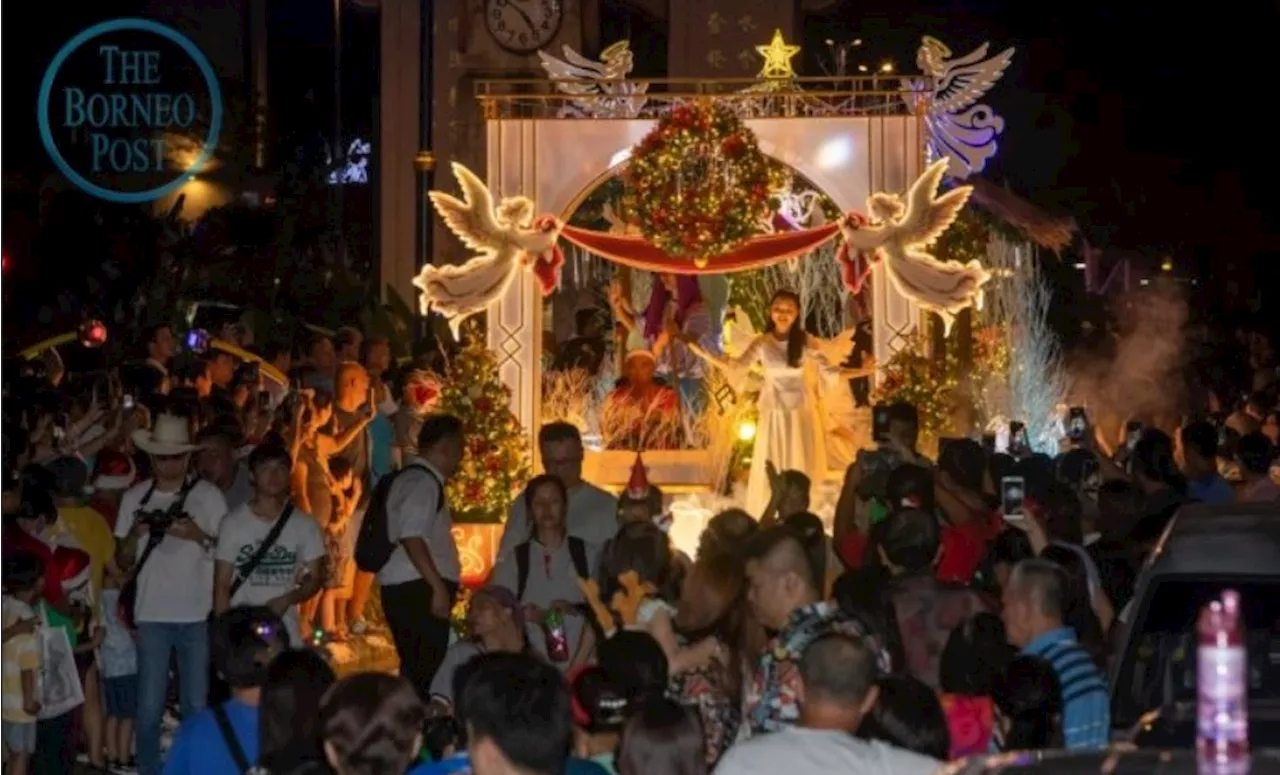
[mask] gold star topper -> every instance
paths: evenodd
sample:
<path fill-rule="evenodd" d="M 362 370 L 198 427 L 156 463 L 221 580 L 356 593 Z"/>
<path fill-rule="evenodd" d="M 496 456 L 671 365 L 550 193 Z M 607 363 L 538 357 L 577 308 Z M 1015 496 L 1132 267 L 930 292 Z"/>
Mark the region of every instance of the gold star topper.
<path fill-rule="evenodd" d="M 786 44 L 780 29 L 776 29 L 770 43 L 766 46 L 755 46 L 756 50 L 765 60 L 763 67 L 758 76 L 763 79 L 774 80 L 783 80 L 795 78 L 796 74 L 790 60 L 802 51 L 800 46 Z"/>

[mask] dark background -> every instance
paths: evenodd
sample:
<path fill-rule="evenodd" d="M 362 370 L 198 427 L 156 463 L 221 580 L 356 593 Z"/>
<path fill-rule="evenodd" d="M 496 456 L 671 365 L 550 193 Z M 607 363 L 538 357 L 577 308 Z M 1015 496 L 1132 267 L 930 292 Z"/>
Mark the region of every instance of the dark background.
<path fill-rule="evenodd" d="M 1160 4 L 966 2 L 932 3 L 841 2 L 805 19 L 803 74 L 821 75 L 827 40 L 863 39 L 865 55 L 851 59 L 872 66 L 892 60 L 900 72 L 915 72 L 915 52 L 922 34 L 938 36 L 960 55 L 989 40 L 993 51 L 1015 46 L 1014 65 L 985 101 L 1007 120 L 999 151 L 985 174 L 1047 209 L 1072 215 L 1094 246 L 1174 257 L 1178 273 L 1198 278 L 1206 303 L 1222 314 L 1259 304 L 1256 295 L 1280 284 L 1273 188 L 1275 173 L 1270 79 L 1280 12 L 1275 4 L 1255 2 L 1181 6 Z M 36 134 L 34 109 L 39 78 L 58 47 L 74 33 L 101 19 L 140 13 L 142 1 L 113 0 L 82 4 L 6 3 L 3 30 L 3 167 L 6 174 L 50 166 Z M 313 134 L 327 135 L 332 124 L 332 5 L 320 0 L 271 0 L 271 98 L 275 135 L 283 145 Z M 348 2 L 344 12 L 343 134 L 371 136 L 376 108 L 378 14 Z M 665 69 L 665 28 L 613 2 L 605 2 L 603 42 L 629 36 L 637 53 L 637 74 L 657 76 Z"/>

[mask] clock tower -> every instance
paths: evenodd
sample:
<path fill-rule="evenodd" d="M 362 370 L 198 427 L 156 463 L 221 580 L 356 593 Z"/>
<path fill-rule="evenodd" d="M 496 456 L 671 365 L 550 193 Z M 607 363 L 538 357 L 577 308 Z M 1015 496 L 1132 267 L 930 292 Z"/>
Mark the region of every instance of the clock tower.
<path fill-rule="evenodd" d="M 395 288 L 414 306 L 417 293 L 410 283 L 423 263 L 459 263 L 471 255 L 430 210 L 424 190 L 454 185 L 446 179 L 450 162 L 460 162 L 484 178 L 487 169 L 486 124 L 475 95 L 478 82 L 488 79 L 544 79 L 536 54 L 539 49 L 559 52 L 564 44 L 581 51 L 585 39 L 598 46 L 598 0 L 382 0 L 381 11 L 380 198 L 380 263 L 382 283 Z M 495 191 L 495 196 L 521 193 Z"/>

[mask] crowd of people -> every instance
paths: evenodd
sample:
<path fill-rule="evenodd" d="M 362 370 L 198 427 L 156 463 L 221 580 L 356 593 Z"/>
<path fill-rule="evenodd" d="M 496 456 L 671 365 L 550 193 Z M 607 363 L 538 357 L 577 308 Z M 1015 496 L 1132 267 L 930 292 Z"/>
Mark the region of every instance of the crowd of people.
<path fill-rule="evenodd" d="M 1112 734 L 1106 670 L 1109 632 L 1130 615 L 1137 570 L 1174 513 L 1184 502 L 1275 501 L 1276 385 L 1263 385 L 1229 417 L 1191 420 L 1174 429 L 1132 422 L 1113 450 L 1099 434 L 1073 432 L 1053 458 L 1024 448 L 1001 454 L 972 439 L 951 439 L 933 462 L 919 450 L 917 411 L 906 403 L 885 407 L 882 433 L 848 468 L 830 535 L 810 508 L 813 484 L 805 473 L 765 465 L 767 504 L 757 514 L 733 509 L 712 517 L 692 558 L 670 545 L 664 494 L 638 473 L 617 497 L 583 479 L 583 439 L 572 424 L 548 423 L 537 436 L 543 472 L 513 499 L 491 577 L 470 597 L 465 638 L 452 637 L 450 618 L 462 575 L 446 491 L 467 450 L 465 423 L 417 401 L 412 386 L 439 363 L 399 369 L 386 342 L 349 329 L 309 339 L 295 368 L 291 346 L 260 347 L 262 361 L 295 377 L 284 384 L 265 383 L 259 369 L 224 349 L 176 358 L 174 332 L 158 326 L 145 333 L 138 368 L 75 371 L 53 356 L 5 367 L 3 722 L 7 773 L 73 773 L 78 754 L 93 771 L 158 773 L 329 772 L 345 775 L 608 772 L 630 775 L 857 772 L 932 773 L 946 760 L 1001 750 L 1105 747 Z M 400 676 L 361 672 L 336 681 L 321 646 L 368 631 L 368 602 L 375 587 L 400 661 Z M 1000 483 L 1014 476 L 1026 485 L 1018 513 L 1004 513 Z M 175 694 L 182 724 L 170 742 L 164 732 L 167 707 Z"/>

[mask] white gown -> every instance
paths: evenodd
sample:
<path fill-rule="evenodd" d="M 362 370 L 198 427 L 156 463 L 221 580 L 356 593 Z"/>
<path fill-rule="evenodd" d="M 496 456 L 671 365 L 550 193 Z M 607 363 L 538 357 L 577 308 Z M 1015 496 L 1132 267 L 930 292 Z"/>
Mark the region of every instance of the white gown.
<path fill-rule="evenodd" d="M 788 366 L 786 355 L 787 343 L 767 334 L 760 336 L 735 360 L 740 367 L 756 363 L 762 367 L 763 384 L 758 404 L 757 428 L 747 486 L 745 508 L 753 517 L 760 518 L 769 502 L 771 493 L 765 464 L 771 460 L 778 472 L 791 469 L 806 473 L 815 484 L 824 480 L 827 472 L 823 424 L 814 385 L 805 368 L 826 363 L 819 350 L 806 349 L 801 367 Z"/>

